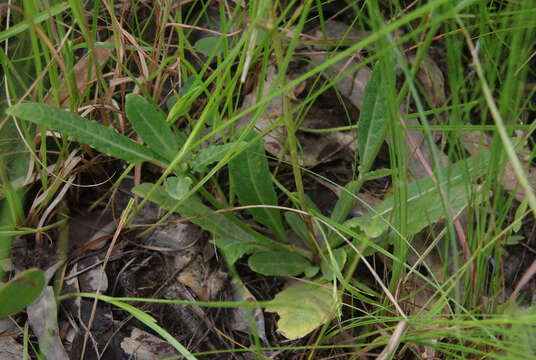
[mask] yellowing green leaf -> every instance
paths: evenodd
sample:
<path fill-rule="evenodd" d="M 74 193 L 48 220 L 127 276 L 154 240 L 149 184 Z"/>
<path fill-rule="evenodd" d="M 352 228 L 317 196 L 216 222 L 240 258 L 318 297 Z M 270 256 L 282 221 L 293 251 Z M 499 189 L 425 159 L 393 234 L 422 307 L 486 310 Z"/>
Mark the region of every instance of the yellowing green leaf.
<path fill-rule="evenodd" d="M 275 312 L 279 315 L 279 319 L 277 323 L 279 332 L 288 339 L 295 339 L 303 337 L 332 318 L 332 311 L 336 303 L 331 285 L 329 283 L 323 286 L 317 283 L 303 282 L 294 282 L 284 290 L 276 295 L 273 301 L 273 305 L 266 308 L 266 312 Z"/>

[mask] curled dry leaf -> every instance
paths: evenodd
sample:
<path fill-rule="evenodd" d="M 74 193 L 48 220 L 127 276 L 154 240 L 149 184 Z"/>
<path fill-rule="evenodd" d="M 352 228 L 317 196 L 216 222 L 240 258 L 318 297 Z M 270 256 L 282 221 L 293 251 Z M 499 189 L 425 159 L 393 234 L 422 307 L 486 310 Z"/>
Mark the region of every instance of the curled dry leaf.
<path fill-rule="evenodd" d="M 352 134 L 348 132 L 340 132 L 317 134 L 299 132 L 296 134 L 301 146 L 299 157 L 300 166 L 312 167 L 332 159 L 342 149 L 356 150 L 357 142 Z M 277 157 L 281 157 L 285 153 L 284 160 L 291 161 L 286 145 L 287 133 L 282 123 L 264 136 L 266 151 Z M 261 132 L 271 127 L 283 117 L 283 101 L 282 96 L 277 96 L 269 102 L 263 113 L 257 118 L 255 130 Z M 340 119 L 328 116 L 316 116 L 311 110 L 300 125 L 304 128 L 328 128 L 340 126 Z M 261 98 L 266 97 L 272 87 L 278 75 L 275 66 L 269 66 L 263 86 Z M 258 87 L 245 97 L 241 112 L 257 103 Z M 253 112 L 238 120 L 237 127 L 245 127 L 253 118 Z M 298 100 L 291 100 L 290 103 L 293 108 L 299 105 Z"/>
<path fill-rule="evenodd" d="M 338 81 L 335 85 L 338 91 L 349 100 L 352 104 L 358 108 L 360 108 L 364 98 L 366 85 L 371 77 L 372 71 L 368 66 L 362 66 L 356 71 Z M 326 77 L 331 78 L 335 78 L 346 71 L 356 66 L 360 62 L 355 57 L 348 60 L 342 60 L 334 64 L 333 65 L 330 72 L 325 73 Z M 313 66 L 316 66 L 326 62 L 329 58 L 327 53 L 319 53 L 310 56 Z"/>
<path fill-rule="evenodd" d="M 52 286 L 46 286 L 40 297 L 32 304 L 28 307 L 27 311 L 30 325 L 39 342 L 40 351 L 44 354 L 47 359 L 67 360 L 69 359 L 59 336 L 59 332 L 57 320 L 57 307 Z"/>
<path fill-rule="evenodd" d="M 445 100 L 444 77 L 441 70 L 435 61 L 428 56 L 425 56 L 420 64 L 419 69 L 416 75 L 422 86 L 426 95 L 428 96 L 433 106 L 439 107 Z M 412 66 L 415 60 L 415 56 L 410 56 L 408 60 Z"/>
<path fill-rule="evenodd" d="M 434 166 L 432 155 L 433 151 L 438 153 L 441 166 L 445 166 L 449 163 L 447 156 L 437 148 L 435 144 L 428 144 L 425 138 L 424 130 L 407 130 L 408 139 L 407 143 L 407 150 L 410 157 L 409 162 L 410 175 L 417 179 L 429 175 L 426 169 L 425 162 L 432 170 Z M 417 77 L 423 87 L 424 91 L 430 99 L 433 106 L 440 106 L 445 99 L 444 88 L 444 78 L 442 73 L 437 64 L 429 57 L 426 55 L 421 64 L 417 73 Z M 412 118 L 407 120 L 407 125 L 421 125 L 417 118 Z M 410 56 L 410 64 L 415 60 Z"/>
<path fill-rule="evenodd" d="M 0 319 L 0 334 L 3 334 L 0 337 L 0 359 L 7 360 L 18 360 L 22 359 L 23 350 L 23 346 L 17 342 L 15 340 L 12 336 L 8 336 L 7 334 L 18 334 L 18 329 L 12 321 L 8 318 L 3 318 L 5 319 Z"/>
<path fill-rule="evenodd" d="M 472 132 L 463 132 L 461 137 L 465 148 L 471 155 L 475 155 L 491 147 L 492 138 L 480 131 L 474 131 Z M 503 176 L 499 177 L 502 185 L 507 192 L 511 193 L 515 191 L 515 199 L 522 203 L 526 197 L 525 190 L 520 186 L 518 184 L 517 178 L 511 164 L 508 162 L 505 166 Z M 536 189 L 536 167 L 528 165 L 521 157 L 520 160 L 524 166 L 527 179 L 532 189 Z M 530 153 L 530 149 L 525 146 L 521 152 Z"/>
<path fill-rule="evenodd" d="M 92 64 L 92 58 L 87 54 L 83 56 L 75 66 L 73 72 L 77 91 L 80 97 L 82 96 L 89 84 L 95 77 L 97 68 L 105 64 L 111 56 L 113 49 L 100 46 L 95 46 L 94 49 L 93 54 L 97 64 Z M 60 89 L 60 107 L 67 107 L 69 97 L 72 96 L 70 81 L 64 79 Z M 54 104 L 54 97 L 50 94 L 48 94 L 44 102 L 47 104 Z"/>
<path fill-rule="evenodd" d="M 133 328 L 130 336 L 124 338 L 120 345 L 122 350 L 133 359 L 144 360 L 157 360 L 166 357 L 172 357 L 180 355 L 174 348 L 173 346 L 166 341 L 151 334 L 137 328 Z"/>
<path fill-rule="evenodd" d="M 238 307 L 232 309 L 232 315 L 231 326 L 234 331 L 248 332 L 252 335 L 255 333 L 265 344 L 269 346 L 269 343 L 266 336 L 264 315 L 261 308 L 246 308 Z M 248 301 L 253 303 L 257 301 L 257 300 L 251 293 L 239 278 L 234 278 L 231 283 L 233 294 L 233 301 Z M 252 319 L 254 321 L 255 329 L 253 329 Z"/>
<path fill-rule="evenodd" d="M 87 269 L 87 271 L 83 271 L 79 276 L 79 283 L 80 289 L 84 292 L 96 292 L 99 288 L 101 293 L 105 293 L 108 288 L 108 278 L 105 271 L 103 273 L 103 266 L 98 256 L 91 256 L 80 260 L 80 265 L 83 269 Z"/>
<path fill-rule="evenodd" d="M 214 300 L 217 299 L 217 295 L 223 290 L 227 282 L 227 274 L 219 268 L 209 273 L 206 265 L 203 260 L 202 254 L 197 254 L 180 272 L 177 276 L 177 281 L 184 285 L 189 287 L 202 301 Z M 177 260 L 181 262 L 182 258 Z"/>

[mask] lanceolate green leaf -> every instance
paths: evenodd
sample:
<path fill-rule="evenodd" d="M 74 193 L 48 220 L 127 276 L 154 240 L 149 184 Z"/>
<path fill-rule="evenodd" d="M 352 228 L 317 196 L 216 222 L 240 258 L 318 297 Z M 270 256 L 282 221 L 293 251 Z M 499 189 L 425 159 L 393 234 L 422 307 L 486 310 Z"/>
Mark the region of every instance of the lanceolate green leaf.
<path fill-rule="evenodd" d="M 263 248 L 259 246 L 257 242 L 246 242 L 240 239 L 234 238 L 220 238 L 216 237 L 213 242 L 220 248 L 222 252 L 226 254 L 226 260 L 229 264 L 233 264 L 240 258 L 245 254 L 254 252 L 256 250 L 262 250 Z"/>
<path fill-rule="evenodd" d="M 126 111 L 127 117 L 135 131 L 141 138 L 152 150 L 171 162 L 175 156 L 178 150 L 177 141 L 169 126 L 164 116 L 153 107 L 148 101 L 138 94 L 130 94 L 126 96 Z"/>
<path fill-rule="evenodd" d="M 236 142 L 229 142 L 222 145 L 211 145 L 205 148 L 200 150 L 195 159 L 192 166 L 193 171 L 198 172 L 207 171 L 207 166 L 211 164 L 221 160 L 230 150 L 234 146 L 236 146 Z M 242 142 L 244 146 L 247 143 Z"/>
<path fill-rule="evenodd" d="M 357 181 L 351 181 L 346 184 L 340 196 L 335 205 L 331 215 L 331 219 L 336 222 L 340 223 L 344 222 L 350 212 L 356 201 L 356 194 L 359 185 Z M 329 246 L 334 247 L 340 245 L 344 240 L 330 229 L 328 229 L 328 238 Z"/>
<path fill-rule="evenodd" d="M 376 155 L 384 139 L 387 127 L 387 118 L 389 109 L 388 98 L 382 82 L 382 68 L 381 64 L 377 64 L 365 88 L 365 93 L 360 112 L 360 116 L 358 126 L 358 139 L 360 166 L 365 166 L 369 167 L 371 162 Z"/>
<path fill-rule="evenodd" d="M 459 211 L 470 203 L 475 206 L 484 199 L 476 192 L 471 192 L 470 183 L 483 173 L 489 162 L 489 151 L 480 154 L 444 168 L 440 169 L 441 175 L 437 177 L 444 180 L 440 185 L 444 192 L 448 202 L 455 212 Z M 409 235 L 417 233 L 425 227 L 434 223 L 445 216 L 445 211 L 443 207 L 440 191 L 430 176 L 428 176 L 411 182 L 408 186 L 408 199 L 407 203 L 408 219 L 407 231 Z M 381 203 L 378 207 L 366 213 L 359 221 L 369 221 L 371 224 L 375 220 L 386 221 L 393 210 L 393 198 L 389 198 Z M 387 230 L 387 225 L 382 227 Z M 358 221 L 357 219 L 348 222 Z"/>
<path fill-rule="evenodd" d="M 341 194 L 335 205 L 331 215 L 332 220 L 338 223 L 342 223 L 347 217 L 355 203 L 357 197 L 356 192 L 358 189 L 358 181 L 351 181 L 346 184 L 344 188 L 341 192 Z"/>
<path fill-rule="evenodd" d="M 252 270 L 258 273 L 269 276 L 295 276 L 303 273 L 307 269 L 311 267 L 311 263 L 306 259 L 294 253 L 279 251 L 272 251 L 268 252 L 262 252 L 256 253 L 249 257 L 248 264 Z"/>
<path fill-rule="evenodd" d="M 301 217 L 297 213 L 288 211 L 283 214 L 287 223 L 296 234 L 300 238 L 305 245 L 310 243 L 309 237 L 306 226 Z"/>
<path fill-rule="evenodd" d="M 263 142 L 259 140 L 254 144 L 231 160 L 229 164 L 229 173 L 232 181 L 232 185 L 240 201 L 241 205 L 277 205 L 277 196 L 274 189 L 266 156 L 264 149 Z M 255 208 L 249 210 L 255 220 L 271 229 L 280 240 L 286 239 L 286 236 L 280 213 L 277 209 L 269 208 Z"/>
<path fill-rule="evenodd" d="M 89 121 L 80 116 L 56 107 L 44 104 L 30 103 L 23 103 L 14 106 L 6 110 L 7 113 L 14 116 L 46 127 L 52 130 L 60 132 L 92 147 L 99 151 L 114 157 L 122 159 L 132 163 L 155 160 L 155 156 L 152 151 L 135 142 L 124 136 L 119 134 L 109 127 L 104 126 L 95 121 Z"/>
<path fill-rule="evenodd" d="M 199 198 L 194 195 L 185 200 L 182 205 L 178 208 L 177 212 L 184 217 L 202 216 L 192 220 L 192 222 L 213 233 L 223 238 L 238 238 L 246 242 L 258 242 L 258 239 L 231 220 L 232 216 L 219 213 L 208 216 L 201 215 L 211 214 L 213 210 L 203 204 Z M 151 196 L 149 200 L 153 201 L 166 210 L 171 210 L 176 205 L 176 200 L 169 196 L 163 187 L 159 187 Z M 133 193 L 146 198 L 146 196 L 154 185 L 149 183 L 144 183 L 133 188 Z"/>

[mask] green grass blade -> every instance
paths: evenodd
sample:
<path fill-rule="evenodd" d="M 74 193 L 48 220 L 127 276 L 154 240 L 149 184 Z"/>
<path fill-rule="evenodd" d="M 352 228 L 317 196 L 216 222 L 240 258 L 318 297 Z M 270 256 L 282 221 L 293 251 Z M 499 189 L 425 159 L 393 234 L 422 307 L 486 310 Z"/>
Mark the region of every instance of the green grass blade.
<path fill-rule="evenodd" d="M 173 160 L 178 150 L 177 141 L 163 115 L 159 112 L 145 99 L 141 96 L 136 94 L 130 94 L 126 96 L 126 111 L 127 117 L 136 132 L 147 145 L 155 152 L 161 155 L 169 161 Z"/>
<path fill-rule="evenodd" d="M 94 121 L 89 121 L 80 116 L 56 107 L 43 104 L 31 103 L 23 103 L 14 106 L 6 110 L 7 114 L 41 125 L 53 130 L 72 137 L 108 155 L 134 163 L 155 160 L 154 154 L 148 149 L 124 136 L 117 133 L 111 128 L 102 125 Z"/>
<path fill-rule="evenodd" d="M 121 301 L 112 300 L 100 299 L 108 302 L 113 305 L 126 311 L 147 326 L 157 333 L 171 344 L 176 349 L 189 360 L 196 360 L 196 357 L 192 354 L 170 334 L 164 328 L 160 327 L 152 317 L 146 313 L 139 309 L 129 304 L 127 304 Z"/>
<path fill-rule="evenodd" d="M 0 43 L 19 34 L 25 31 L 34 24 L 38 24 L 59 14 L 68 9 L 69 9 L 70 5 L 66 2 L 61 2 L 51 7 L 49 11 L 41 13 L 34 18 L 33 19 L 33 24 L 29 21 L 22 22 L 13 26 L 6 30 L 0 32 Z"/>

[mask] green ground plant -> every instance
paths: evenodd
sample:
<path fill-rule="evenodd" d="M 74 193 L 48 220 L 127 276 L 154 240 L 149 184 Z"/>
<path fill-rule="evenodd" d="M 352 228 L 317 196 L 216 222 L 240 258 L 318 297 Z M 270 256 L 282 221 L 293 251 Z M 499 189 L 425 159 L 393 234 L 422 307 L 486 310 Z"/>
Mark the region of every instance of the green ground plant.
<path fill-rule="evenodd" d="M 372 1 L 346 4 L 354 23 L 370 33 L 361 40 L 329 40 L 328 1 L 251 2 L 242 7 L 217 4 L 219 23 L 213 27 L 222 35 L 243 28 L 241 34 L 209 36 L 193 41 L 192 27 L 215 21 L 209 15 L 210 2 L 199 1 L 195 6 L 174 9 L 171 2 L 163 2 L 143 20 L 133 10 L 131 22 L 120 24 L 112 6 L 97 1 L 89 12 L 77 1 L 49 3 L 41 13 L 39 1 L 24 1 L 24 15 L 12 15 L 21 22 L 0 33 L 7 50 L 2 55 L 7 114 L 17 122 L 23 156 L 34 158 L 36 177 L 44 197 L 24 215 L 15 178 L 1 160 L 2 188 L 1 260 L 9 258 L 12 237 L 62 227 L 62 219 L 46 228 L 35 226 L 72 178 L 61 170 L 75 147 L 87 146 L 129 165 L 107 192 L 111 193 L 137 164 L 150 163 L 162 169 L 156 182 L 139 184 L 131 191 L 142 199 L 126 217 L 127 225 L 149 200 L 167 211 L 160 224 L 175 212 L 207 231 L 235 277 L 234 264 L 246 255 L 249 269 L 264 276 L 298 277 L 306 281 L 292 283 L 270 301 L 254 304 L 279 315 L 278 331 L 288 339 L 299 339 L 312 332 L 310 345 L 300 349 L 311 359 L 339 334 L 353 333 L 351 346 L 328 345 L 351 358 L 377 351 L 380 358 L 421 357 L 418 348 L 430 349 L 441 358 L 536 358 L 533 342 L 535 306 L 523 308 L 516 292 L 507 299 L 501 263 L 505 260 L 506 243 L 520 243 L 522 223 L 533 222 L 536 205 L 530 174 L 534 153 L 532 140 L 535 90 L 524 86 L 536 77 L 533 67 L 536 9 L 532 0 L 520 4 L 438 0 L 418 2 L 412 9 L 392 1 L 389 8 Z M 306 194 L 303 177 L 319 176 L 300 165 L 299 123 L 322 93 L 337 90 L 336 83 L 366 66 L 372 67 L 357 125 L 349 120 L 345 130 L 358 129 L 357 176 L 347 184 L 335 184 L 342 191 L 330 214 L 320 209 Z M 6 282 L 0 290 L 0 300 L 17 292 L 16 306 L 3 307 L 0 318 L 21 311 L 38 296 L 45 284 L 40 270 L 30 270 Z M 434 103 L 417 74 L 434 43 L 443 40 L 446 98 Z M 73 54 L 78 50 L 89 54 L 90 64 L 99 64 L 96 54 L 100 48 L 114 51 L 110 61 L 132 86 L 112 89 L 101 66 L 88 65 L 87 84 L 80 92 Z M 291 63 L 301 56 L 298 50 L 313 45 L 301 35 L 310 22 L 318 22 L 329 58 L 294 77 L 287 73 Z M 159 299 L 115 298 L 91 294 L 67 294 L 58 299 L 81 295 L 107 302 L 130 313 L 168 341 L 189 360 L 205 354 L 192 354 L 146 313 L 127 303 L 131 301 L 159 302 Z M 368 181 L 389 177 L 394 193 L 358 217 L 350 215 Z M 416 180 L 411 172 L 408 130 L 422 130 L 431 155 L 430 172 Z M 439 274 L 425 262 L 417 272 L 409 258 L 421 255 L 414 241 L 424 230 L 437 239 L 431 251 L 439 253 L 442 270 Z M 263 136 L 275 128 L 285 128 L 289 162 L 267 156 Z M 258 131 L 254 127 L 272 100 L 281 98 L 283 112 L 269 128 Z M 124 111 L 129 124 L 121 121 L 120 109 L 83 116 L 76 110 L 114 98 Z M 254 77 L 252 69 L 258 70 L 257 103 L 244 110 L 239 104 L 247 90 L 242 77 Z M 126 31 L 132 39 L 126 50 L 145 54 L 136 74 L 130 58 L 126 62 L 118 57 L 126 48 L 119 42 Z M 163 96 L 169 67 L 180 62 L 181 89 Z M 335 77 L 329 75 L 331 67 L 361 51 L 367 51 L 365 58 Z M 297 106 L 291 106 L 293 88 L 307 82 L 314 84 Z M 170 301 L 177 304 L 223 307 L 252 307 L 244 303 Z M 461 134 L 480 131 L 478 151 L 469 152 Z M 156 23 L 193 24 L 175 27 L 177 48 L 169 47 L 165 27 Z M 103 41 L 96 24 L 104 12 L 109 22 L 110 40 Z M 262 87 L 270 64 L 275 64 L 278 76 L 266 94 Z M 374 167 L 382 150 L 387 152 L 391 168 L 378 171 Z M 281 183 L 277 170 L 286 166 L 292 170 L 292 184 Z M 244 210 L 264 231 L 253 230 L 239 214 Z M 412 273 L 420 287 L 409 291 L 401 290 Z M 370 264 L 370 258 L 380 258 L 386 265 L 386 275 Z M 442 160 L 432 131 L 443 133 Z M 416 311 L 408 311 L 406 304 L 427 297 Z M 514 187 L 508 188 L 503 175 L 508 167 Z M 265 351 L 255 333 L 256 355 Z M 240 118 L 252 117 L 244 127 L 238 127 Z M 405 121 L 418 118 L 420 125 L 407 126 Z M 369 275 L 356 274 L 362 262 Z M 227 174 L 229 187 L 221 183 L 221 173 Z M 63 134 L 50 141 L 49 130 Z M 412 62 L 405 51 L 414 45 Z M 463 232 L 459 218 L 469 219 Z M 65 22 L 76 23 L 77 35 Z M 300 242 L 290 241 L 293 232 Z M 290 346 L 276 350 L 299 350 Z M 492 261 L 499 270 L 489 270 Z"/>

